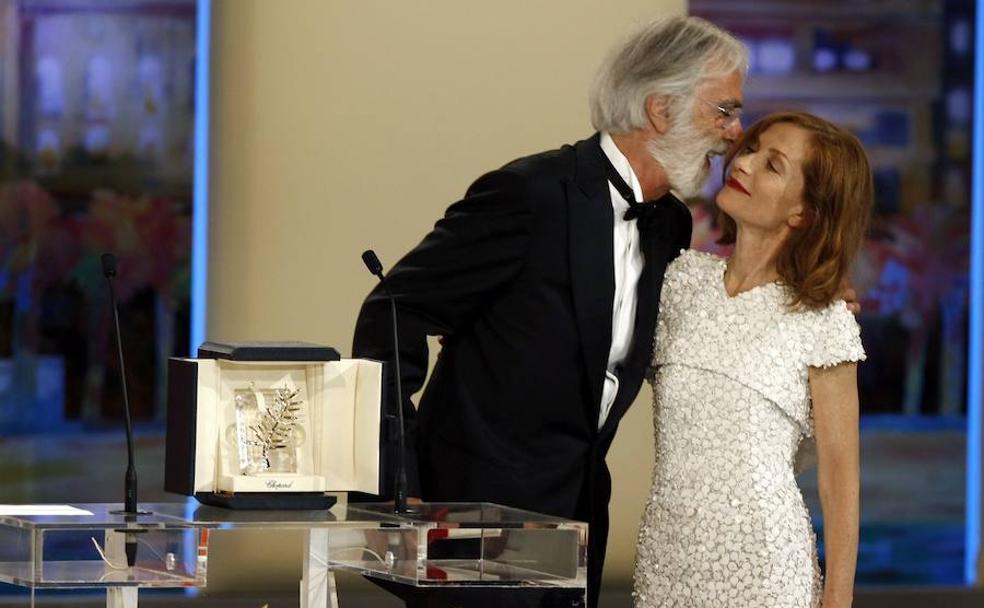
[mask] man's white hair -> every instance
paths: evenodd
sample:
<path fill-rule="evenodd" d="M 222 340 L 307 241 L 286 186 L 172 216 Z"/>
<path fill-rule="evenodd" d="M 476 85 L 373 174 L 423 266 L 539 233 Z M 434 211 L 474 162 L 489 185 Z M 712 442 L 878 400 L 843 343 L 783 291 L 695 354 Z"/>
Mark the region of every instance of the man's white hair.
<path fill-rule="evenodd" d="M 645 127 L 648 123 L 646 112 L 646 99 L 655 94 L 669 97 L 672 106 L 692 98 L 700 84 L 708 80 L 725 77 L 736 71 L 746 74 L 748 67 L 748 51 L 744 44 L 724 30 L 700 18 L 687 16 L 661 19 L 651 22 L 630 36 L 610 54 L 597 73 L 590 92 L 591 121 L 596 130 L 612 133 L 624 133 Z"/>

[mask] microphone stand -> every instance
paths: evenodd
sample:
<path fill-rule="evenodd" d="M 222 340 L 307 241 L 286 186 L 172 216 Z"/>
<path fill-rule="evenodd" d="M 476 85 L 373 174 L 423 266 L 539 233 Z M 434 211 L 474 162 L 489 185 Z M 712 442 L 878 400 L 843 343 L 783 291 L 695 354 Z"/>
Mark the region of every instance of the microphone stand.
<path fill-rule="evenodd" d="M 402 391 L 402 377 L 400 365 L 400 354 L 396 303 L 384 280 L 383 269 L 382 265 L 374 251 L 368 250 L 362 254 L 362 259 L 369 271 L 379 279 L 382 290 L 389 300 L 391 309 L 394 350 L 395 374 L 395 385 L 397 397 L 397 413 L 399 429 L 398 439 L 397 469 L 395 478 L 394 499 L 394 512 L 398 514 L 411 512 L 407 504 L 408 484 L 406 470 L 405 443 L 405 428 Z"/>
<path fill-rule="evenodd" d="M 136 520 L 136 516 L 149 514 L 138 510 L 137 499 L 137 492 L 138 484 L 135 463 L 133 432 L 127 391 L 127 387 L 117 302 L 115 297 L 114 280 L 117 273 L 115 255 L 107 253 L 101 256 L 102 269 L 107 282 L 113 316 L 120 370 L 123 399 L 128 460 L 124 483 L 124 509 L 113 513 L 122 513 L 127 522 L 132 522 Z M 137 547 L 136 532 L 127 530 L 125 534 L 125 552 L 128 566 L 133 567 L 136 559 Z"/>

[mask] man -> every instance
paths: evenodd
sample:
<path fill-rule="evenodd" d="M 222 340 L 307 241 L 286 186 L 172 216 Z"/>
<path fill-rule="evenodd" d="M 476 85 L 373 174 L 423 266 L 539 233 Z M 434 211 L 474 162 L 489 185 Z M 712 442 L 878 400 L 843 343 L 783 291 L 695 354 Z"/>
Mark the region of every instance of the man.
<path fill-rule="evenodd" d="M 408 398 L 403 408 L 408 419 L 411 493 L 429 501 L 488 501 L 589 522 L 588 605 L 596 607 L 607 538 L 610 477 L 604 460 L 620 420 L 638 392 L 650 357 L 663 271 L 668 263 L 690 243 L 691 219 L 688 210 L 670 191 L 687 198 L 698 193 L 707 176 L 710 156 L 724 153 L 741 132 L 742 87 L 747 65 L 746 48 L 729 34 L 698 18 L 680 17 L 652 22 L 620 46 L 598 73 L 591 96 L 592 123 L 599 133 L 576 144 L 517 160 L 478 179 L 418 246 L 393 267 L 385 281 L 398 302 L 404 396 L 419 390 L 427 372 L 426 335 L 440 335 L 444 346 L 416 413 Z M 388 361 L 393 358 L 390 313 L 384 293 L 378 288 L 365 301 L 356 325 L 353 355 Z M 493 599 L 499 606 L 556 599 Z M 449 605 L 483 605 L 483 598 L 471 597 Z"/>

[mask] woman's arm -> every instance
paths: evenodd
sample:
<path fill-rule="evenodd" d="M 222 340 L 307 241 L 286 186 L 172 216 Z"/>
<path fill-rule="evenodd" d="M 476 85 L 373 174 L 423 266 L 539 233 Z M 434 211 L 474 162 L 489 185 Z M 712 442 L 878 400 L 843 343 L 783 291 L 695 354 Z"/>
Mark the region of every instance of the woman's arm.
<path fill-rule="evenodd" d="M 860 501 L 859 428 L 859 406 L 857 390 L 856 363 L 845 363 L 829 368 L 810 368 L 809 377 L 815 424 L 818 466 L 818 486 L 823 516 L 826 563 L 826 576 L 823 593 L 823 608 L 844 608 L 852 605 L 857 555 Z"/>

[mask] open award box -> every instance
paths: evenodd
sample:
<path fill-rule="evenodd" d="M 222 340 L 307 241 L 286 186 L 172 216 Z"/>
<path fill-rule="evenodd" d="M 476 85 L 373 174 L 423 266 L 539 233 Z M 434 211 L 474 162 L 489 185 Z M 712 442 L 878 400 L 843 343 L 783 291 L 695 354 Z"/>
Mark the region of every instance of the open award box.
<path fill-rule="evenodd" d="M 332 493 L 354 491 L 375 494 L 379 491 L 379 437 L 381 413 L 382 364 L 372 360 L 340 359 L 335 349 L 304 343 L 205 343 L 198 351 L 199 358 L 170 358 L 169 367 L 165 470 L 165 491 L 193 496 L 204 504 L 243 509 L 316 509 L 329 507 L 336 501 Z"/>

